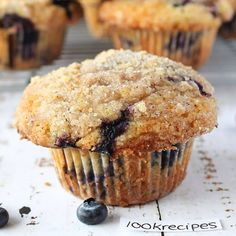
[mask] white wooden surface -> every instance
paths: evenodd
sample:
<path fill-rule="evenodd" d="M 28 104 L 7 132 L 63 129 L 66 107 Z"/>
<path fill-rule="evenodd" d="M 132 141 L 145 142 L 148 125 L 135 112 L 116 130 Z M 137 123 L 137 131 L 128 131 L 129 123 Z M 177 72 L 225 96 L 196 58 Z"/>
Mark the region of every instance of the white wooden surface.
<path fill-rule="evenodd" d="M 116 236 L 121 235 L 147 235 L 147 233 L 139 232 L 124 232 L 119 229 L 119 219 L 123 216 L 133 218 L 139 217 L 159 219 L 161 215 L 162 220 L 177 220 L 212 219 L 216 218 L 220 219 L 224 227 L 224 231 L 218 232 L 171 234 L 165 233 L 161 235 L 194 235 L 236 235 L 236 105 L 235 101 L 236 95 L 236 43 L 228 42 L 218 39 L 210 62 L 202 69 L 202 73 L 215 85 L 217 97 L 219 101 L 219 128 L 210 134 L 196 140 L 187 176 L 182 185 L 174 192 L 159 201 L 144 205 L 127 208 L 109 207 L 109 217 L 103 224 L 95 226 L 86 226 L 78 221 L 76 215 L 76 209 L 82 201 L 63 190 L 58 181 L 47 149 L 36 146 L 29 142 L 20 140 L 18 135 L 11 125 L 15 109 L 18 103 L 26 80 L 30 73 L 21 73 L 15 82 L 11 74 L 0 73 L 0 181 L 0 204 L 9 211 L 10 219 L 8 226 L 0 230 L 0 236 L 43 235 L 58 236 L 62 235 L 101 236 L 111 235 Z M 110 47 L 110 43 L 105 41 L 97 42 L 88 36 L 83 24 L 71 30 L 62 57 L 54 65 L 45 67 L 35 73 L 42 74 L 54 68 L 87 58 L 93 57 L 97 52 Z M 30 214 L 21 218 L 19 210 L 23 205 L 31 208 Z M 157 204 L 159 204 L 160 211 L 158 211 Z M 159 233 L 149 233 L 155 235 Z"/>

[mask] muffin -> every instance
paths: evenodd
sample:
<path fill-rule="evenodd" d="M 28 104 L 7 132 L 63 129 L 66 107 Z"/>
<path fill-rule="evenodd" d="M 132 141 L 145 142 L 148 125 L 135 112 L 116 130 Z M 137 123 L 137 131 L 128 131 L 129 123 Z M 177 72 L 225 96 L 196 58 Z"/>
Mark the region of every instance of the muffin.
<path fill-rule="evenodd" d="M 34 68 L 38 67 L 42 65 L 51 63 L 55 59 L 59 57 L 63 44 L 65 32 L 68 21 L 68 17 L 64 8 L 53 3 L 52 0 L 39 0 L 35 1 L 27 0 L 0 0 L 0 47 L 1 51 L 0 58 L 0 69 L 7 69 L 16 70 Z"/>
<path fill-rule="evenodd" d="M 232 19 L 230 21 L 226 22 L 222 25 L 220 29 L 220 33 L 224 38 L 231 39 L 236 39 L 236 0 L 228 0 L 232 5 L 233 11 L 234 9 L 234 14 Z"/>
<path fill-rule="evenodd" d="M 82 14 L 82 10 L 80 5 L 78 1 L 76 0 L 51 0 L 53 4 L 54 4 L 63 8 L 64 9 L 68 19 L 68 24 L 72 24 L 77 23 L 80 18 Z"/>
<path fill-rule="evenodd" d="M 43 76 L 33 78 L 30 84 L 26 89 L 17 110 L 15 126 L 23 138 L 30 140 L 35 144 L 50 148 L 52 157 L 60 180 L 65 189 L 84 199 L 92 197 L 106 204 L 124 206 L 148 202 L 164 196 L 172 191 L 181 183 L 185 176 L 194 138 L 210 131 L 216 126 L 216 102 L 213 96 L 213 88 L 206 80 L 190 68 L 167 59 L 143 52 L 133 52 L 129 50 L 110 50 L 99 54 L 94 60 L 86 60 L 80 64 L 76 63 Z"/>
<path fill-rule="evenodd" d="M 224 0 L 192 0 L 188 1 L 180 0 L 120 0 L 118 1 L 111 1 L 103 3 L 99 11 L 99 18 L 105 26 L 109 28 L 115 48 L 121 48 L 135 50 L 135 51 L 144 50 L 160 56 L 164 56 L 192 67 L 197 68 L 201 67 L 207 60 L 211 52 L 217 31 L 223 19 L 231 18 L 232 10 L 229 3 Z"/>
<path fill-rule="evenodd" d="M 82 8 L 83 8 L 86 21 L 88 27 L 93 36 L 100 38 L 106 36 L 107 36 L 108 33 L 107 30 L 98 17 L 99 9 L 103 2 L 110 1 L 112 0 L 78 0 L 82 6 Z"/>

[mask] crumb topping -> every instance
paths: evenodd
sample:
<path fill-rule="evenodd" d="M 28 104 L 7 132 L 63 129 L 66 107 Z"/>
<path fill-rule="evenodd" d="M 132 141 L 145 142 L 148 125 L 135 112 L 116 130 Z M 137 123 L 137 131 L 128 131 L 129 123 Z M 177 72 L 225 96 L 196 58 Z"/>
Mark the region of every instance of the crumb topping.
<path fill-rule="evenodd" d="M 78 147 L 91 150 L 97 150 L 101 147 L 112 145 L 113 152 L 119 149 L 140 145 L 140 148 L 162 149 L 169 148 L 177 143 L 186 141 L 193 137 L 210 131 L 216 124 L 216 104 L 213 94 L 214 90 L 210 84 L 196 72 L 191 69 L 173 61 L 143 52 L 132 52 L 128 50 L 111 50 L 101 53 L 94 59 L 85 61 L 80 64 L 75 63 L 67 67 L 61 68 L 44 76 L 33 78 L 30 84 L 26 89 L 16 114 L 16 127 L 22 136 L 39 145 L 50 147 Z"/>
<path fill-rule="evenodd" d="M 118 1 L 110 1 L 106 2 L 101 6 L 99 16 L 102 21 L 106 24 L 123 28 L 135 28 L 161 30 L 168 30 L 172 29 L 179 30 L 185 30 L 198 31 L 204 29 L 214 28 L 219 26 L 223 20 L 227 20 L 231 18 L 233 13 L 232 8 L 228 2 L 224 0 L 167 0 L 122 0 Z"/>

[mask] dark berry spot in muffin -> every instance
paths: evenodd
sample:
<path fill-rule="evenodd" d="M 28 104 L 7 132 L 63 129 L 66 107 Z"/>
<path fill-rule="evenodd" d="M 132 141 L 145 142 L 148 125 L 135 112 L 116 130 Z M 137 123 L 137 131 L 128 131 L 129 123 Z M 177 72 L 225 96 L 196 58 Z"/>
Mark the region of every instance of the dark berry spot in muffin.
<path fill-rule="evenodd" d="M 121 117 L 116 120 L 109 122 L 103 122 L 101 126 L 101 132 L 100 130 L 102 142 L 95 147 L 95 151 L 98 152 L 110 154 L 112 154 L 114 147 L 115 139 L 119 136 L 123 134 L 126 130 L 128 126 L 129 120 L 129 110 L 127 109 L 121 112 Z"/>
<path fill-rule="evenodd" d="M 66 134 L 64 134 L 61 136 L 56 138 L 55 145 L 56 146 L 62 148 L 71 147 L 75 147 L 75 145 L 76 141 L 71 139 L 71 137 Z"/>
<path fill-rule="evenodd" d="M 227 37 L 228 36 L 230 36 L 233 32 L 236 36 L 236 14 L 235 14 L 232 20 L 228 22 L 225 22 L 221 28 L 220 29 L 220 33 Z"/>
<path fill-rule="evenodd" d="M 218 9 L 215 2 L 213 1 L 215 0 L 198 1 L 200 0 L 176 0 L 173 2 L 173 6 L 176 7 L 181 7 L 186 5 L 190 3 L 200 4 L 206 6 L 209 10 L 210 13 L 215 17 L 217 17 L 219 13 Z"/>
<path fill-rule="evenodd" d="M 165 47 L 169 52 L 170 53 L 175 53 L 179 50 L 186 56 L 190 56 L 193 46 L 195 46 L 198 42 L 199 41 L 202 34 L 202 32 L 195 32 L 191 33 L 183 32 L 176 32 L 178 33 L 173 33 L 170 38 L 168 43 L 165 46 Z"/>
<path fill-rule="evenodd" d="M 189 78 L 188 79 L 184 77 L 167 77 L 166 79 L 171 82 L 178 83 L 176 82 L 186 81 L 190 83 L 194 83 L 197 87 L 201 95 L 207 97 L 211 97 L 212 95 L 204 90 L 204 89 L 203 85 L 199 82 L 193 79 Z"/>
<path fill-rule="evenodd" d="M 172 167 L 174 163 L 177 158 L 178 150 L 171 150 L 170 152 L 169 163 L 169 167 Z"/>
<path fill-rule="evenodd" d="M 177 1 L 173 3 L 173 6 L 177 7 L 186 5 L 187 4 L 193 2 L 190 0 L 175 0 Z"/>
<path fill-rule="evenodd" d="M 9 58 L 8 65 L 10 68 L 14 68 L 14 60 L 16 52 L 15 51 L 15 36 L 12 34 L 11 33 L 8 37 L 8 43 L 9 47 L 8 45 L 9 49 L 8 47 Z"/>
<path fill-rule="evenodd" d="M 156 152 L 152 152 L 151 155 L 151 166 L 153 167 L 158 165 L 159 159 L 161 155 L 160 156 L 160 152 L 154 151 Z"/>
<path fill-rule="evenodd" d="M 37 29 L 35 27 L 34 23 L 30 20 L 26 18 L 19 16 L 15 14 L 6 14 L 0 20 L 0 28 L 6 29 L 10 28 L 14 28 L 16 33 L 14 33 L 10 34 L 8 39 L 9 43 L 9 56 L 10 54 L 9 66 L 12 67 L 14 66 L 14 57 L 15 55 L 19 55 L 23 58 L 21 59 L 27 60 L 33 58 L 35 55 L 36 49 L 36 45 L 38 41 L 39 34 Z"/>
<path fill-rule="evenodd" d="M 184 148 L 184 144 L 179 144 L 179 143 L 174 146 L 177 148 L 178 152 L 177 158 L 180 159 L 182 158 L 183 148 Z"/>
<path fill-rule="evenodd" d="M 96 175 L 95 177 L 95 181 L 99 183 L 100 181 L 102 183 L 103 182 L 105 177 L 104 176 L 103 174 L 99 174 L 101 175 Z"/>
<path fill-rule="evenodd" d="M 95 178 L 94 173 L 92 167 L 88 173 L 87 172 L 86 179 L 88 183 L 91 182 L 95 181 Z"/>
<path fill-rule="evenodd" d="M 219 13 L 218 9 L 216 8 L 218 7 L 214 5 L 214 6 L 209 7 L 209 11 L 210 11 L 213 17 L 218 17 Z"/>
<path fill-rule="evenodd" d="M 64 8 L 66 12 L 68 18 L 71 19 L 72 17 L 72 13 L 70 8 L 71 4 L 71 3 L 75 3 L 75 1 L 73 0 L 53 0 L 53 4 L 57 5 Z"/>
<path fill-rule="evenodd" d="M 207 93 L 204 89 L 202 84 L 199 82 L 195 80 L 191 80 L 198 86 L 198 88 L 202 96 L 211 97 L 211 94 Z"/>
<path fill-rule="evenodd" d="M 7 226 L 7 224 L 9 220 L 9 215 L 7 210 L 1 207 L 0 208 L 0 228 L 4 227 L 6 224 Z"/>
<path fill-rule="evenodd" d="M 80 221 L 85 224 L 90 225 L 94 225 L 98 224 L 102 222 L 107 218 L 108 214 L 108 210 L 106 206 L 102 203 L 97 202 L 94 198 L 90 198 L 86 200 L 78 207 L 77 212 L 77 216 Z"/>
<path fill-rule="evenodd" d="M 169 160 L 169 155 L 170 151 L 168 150 L 164 151 L 162 151 L 161 167 L 162 170 L 166 168 L 168 166 Z"/>
<path fill-rule="evenodd" d="M 163 171 L 166 167 L 171 168 L 174 164 L 176 160 L 181 158 L 183 153 L 182 151 L 184 147 L 184 144 L 178 144 L 174 145 L 176 149 L 163 151 L 158 154 L 161 156 L 161 168 Z"/>
<path fill-rule="evenodd" d="M 131 40 L 121 37 L 120 36 L 120 41 L 123 49 L 131 49 L 134 45 L 134 44 Z"/>
<path fill-rule="evenodd" d="M 86 182 L 86 179 L 85 174 L 82 168 L 81 167 L 79 174 L 78 172 L 78 176 L 77 177 L 79 182 L 83 184 L 87 183 Z"/>

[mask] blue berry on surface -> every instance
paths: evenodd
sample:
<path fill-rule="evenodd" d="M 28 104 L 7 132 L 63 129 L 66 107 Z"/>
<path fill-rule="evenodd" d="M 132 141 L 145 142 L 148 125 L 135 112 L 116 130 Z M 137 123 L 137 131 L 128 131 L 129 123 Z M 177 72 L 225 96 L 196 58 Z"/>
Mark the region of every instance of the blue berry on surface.
<path fill-rule="evenodd" d="M 5 209 L 1 207 L 0 208 L 0 228 L 4 227 L 8 222 L 9 220 L 9 215 L 6 209 Z"/>
<path fill-rule="evenodd" d="M 106 218 L 108 214 L 108 210 L 106 206 L 102 203 L 97 202 L 95 199 L 91 198 L 90 198 L 86 200 L 78 207 L 77 212 L 77 216 L 79 220 L 85 224 L 90 225 L 95 225 L 100 223 L 104 221 Z"/>

